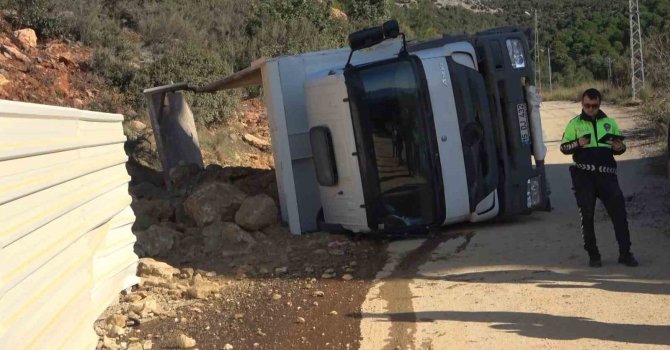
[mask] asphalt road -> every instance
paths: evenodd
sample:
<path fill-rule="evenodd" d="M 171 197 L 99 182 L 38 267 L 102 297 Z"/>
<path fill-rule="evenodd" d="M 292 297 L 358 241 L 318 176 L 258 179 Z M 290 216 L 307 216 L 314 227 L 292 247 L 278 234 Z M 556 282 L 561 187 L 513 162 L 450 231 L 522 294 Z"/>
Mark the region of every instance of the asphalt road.
<path fill-rule="evenodd" d="M 388 247 L 389 260 L 362 304 L 361 349 L 668 349 L 670 345 L 670 237 L 664 229 L 663 211 L 652 210 L 668 199 L 642 195 L 654 185 L 656 189 L 670 185 L 650 169 L 648 157 L 657 145 L 649 140 L 651 134 L 633 108 L 604 106 L 603 110 L 618 121 L 627 136 L 628 152 L 618 158 L 621 187 L 629 201 L 626 205 L 637 213 L 629 218 L 632 234 L 633 250 L 641 264 L 636 268 L 625 267 L 616 263 L 618 252 L 610 221 L 601 205 L 596 210 L 596 231 L 605 267 L 597 269 L 587 267 L 587 254 L 583 251 L 577 212 L 568 173 L 570 158 L 561 154 L 558 148 L 564 125 L 579 112 L 579 105 L 567 102 L 545 102 L 541 108 L 548 152 L 547 161 L 548 178 L 551 184 L 553 212 L 537 213 L 511 221 L 476 225 L 463 225 L 447 229 L 444 236 L 433 239 L 393 242 Z"/>

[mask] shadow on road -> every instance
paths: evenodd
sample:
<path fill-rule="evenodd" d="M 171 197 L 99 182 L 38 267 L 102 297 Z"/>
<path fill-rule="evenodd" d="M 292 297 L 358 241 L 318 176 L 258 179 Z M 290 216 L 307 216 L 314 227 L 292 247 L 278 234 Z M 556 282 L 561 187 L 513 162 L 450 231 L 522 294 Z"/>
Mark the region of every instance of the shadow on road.
<path fill-rule="evenodd" d="M 600 322 L 585 318 L 560 316 L 538 313 L 510 312 L 491 312 L 438 311 L 434 312 L 400 313 L 395 314 L 373 313 L 363 313 L 362 318 L 383 318 L 382 322 L 419 322 L 452 321 L 490 323 L 490 328 L 506 332 L 512 332 L 525 337 L 560 340 L 595 339 L 627 343 L 658 345 L 670 345 L 670 325 L 644 325 Z M 350 317 L 358 317 L 351 313 Z"/>
<path fill-rule="evenodd" d="M 458 282 L 491 283 L 498 283 L 533 284 L 538 287 L 544 288 L 567 289 L 600 289 L 604 291 L 658 295 L 670 295 L 670 283 L 666 281 L 640 281 L 630 276 L 622 276 L 587 274 L 582 274 L 577 272 L 565 273 L 559 273 L 547 270 L 510 270 L 506 271 L 492 271 L 457 274 L 450 274 L 446 276 L 434 277 L 423 276 L 422 279 Z M 670 332 L 667 337 L 670 338 Z"/>

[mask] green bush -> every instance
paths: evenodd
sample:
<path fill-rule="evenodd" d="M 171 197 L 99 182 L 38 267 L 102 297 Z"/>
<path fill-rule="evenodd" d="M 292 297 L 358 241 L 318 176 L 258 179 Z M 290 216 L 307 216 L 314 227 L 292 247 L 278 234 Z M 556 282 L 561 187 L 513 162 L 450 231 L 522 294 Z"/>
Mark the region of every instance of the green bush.
<path fill-rule="evenodd" d="M 215 52 L 207 50 L 194 43 L 183 43 L 168 54 L 164 55 L 159 59 L 143 67 L 137 71 L 128 90 L 133 93 L 133 105 L 142 108 L 146 105 L 141 91 L 146 88 L 180 82 L 188 82 L 196 86 L 205 84 L 215 79 L 233 73 L 232 65 Z M 192 109 L 197 123 L 206 126 L 212 126 L 223 122 L 228 115 L 232 114 L 240 95 L 237 91 L 212 94 L 195 94 L 187 93 L 186 96 Z"/>
<path fill-rule="evenodd" d="M 18 27 L 28 27 L 34 29 L 39 37 L 52 37 L 61 35 L 66 32 L 63 23 L 54 13 L 56 5 L 49 0 L 21 0 L 13 4 L 17 14 L 14 25 Z"/>

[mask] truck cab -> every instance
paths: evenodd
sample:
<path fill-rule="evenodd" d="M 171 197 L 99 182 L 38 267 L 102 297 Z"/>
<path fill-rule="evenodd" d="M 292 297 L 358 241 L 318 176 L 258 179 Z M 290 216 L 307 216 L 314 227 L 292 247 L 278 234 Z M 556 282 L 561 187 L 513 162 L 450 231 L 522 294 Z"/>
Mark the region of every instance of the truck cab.
<path fill-rule="evenodd" d="M 360 64 L 322 71 L 305 80 L 305 92 L 311 143 L 323 212 L 322 220 L 326 227 L 339 225 L 350 231 L 399 233 L 424 230 L 462 221 L 478 222 L 504 215 L 523 214 L 548 205 L 543 166 L 533 166 L 531 127 L 528 113 L 527 88 L 533 77 L 532 68 L 521 60 L 529 56 L 524 35 L 514 28 L 478 34 L 473 37 L 446 37 L 401 48 L 399 54 Z M 517 50 L 515 56 L 502 49 Z"/>

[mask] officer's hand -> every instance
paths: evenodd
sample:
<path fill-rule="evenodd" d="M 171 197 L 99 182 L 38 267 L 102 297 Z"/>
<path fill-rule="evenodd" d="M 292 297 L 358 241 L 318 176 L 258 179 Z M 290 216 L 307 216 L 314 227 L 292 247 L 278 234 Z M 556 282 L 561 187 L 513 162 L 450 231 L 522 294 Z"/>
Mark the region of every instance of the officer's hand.
<path fill-rule="evenodd" d="M 590 137 L 583 136 L 578 139 L 579 145 L 582 146 L 586 145 L 590 143 Z"/>
<path fill-rule="evenodd" d="M 611 142 L 612 148 L 615 151 L 619 151 L 623 149 L 623 142 L 620 140 L 616 140 L 616 139 Z"/>

